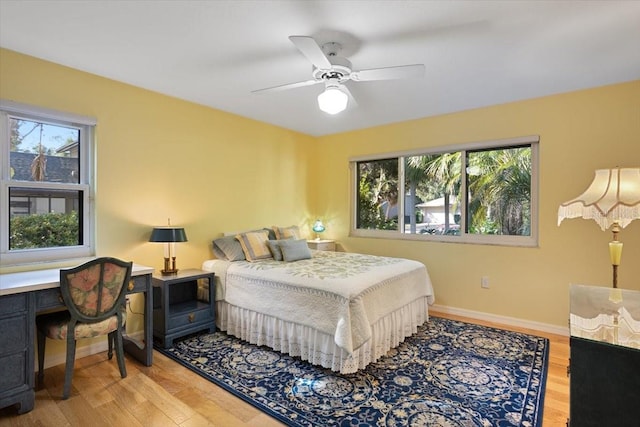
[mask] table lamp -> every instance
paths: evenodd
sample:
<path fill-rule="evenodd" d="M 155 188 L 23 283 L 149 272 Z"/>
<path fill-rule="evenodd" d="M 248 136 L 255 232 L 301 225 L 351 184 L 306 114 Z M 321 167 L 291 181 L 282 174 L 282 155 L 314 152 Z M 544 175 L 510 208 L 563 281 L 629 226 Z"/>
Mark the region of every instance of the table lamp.
<path fill-rule="evenodd" d="M 320 240 L 320 233 L 321 233 L 325 231 L 325 227 L 320 219 L 317 219 L 314 224 L 312 228 L 312 229 L 316 234 L 316 240 Z"/>
<path fill-rule="evenodd" d="M 613 234 L 613 239 L 609 244 L 610 259 L 613 267 L 613 287 L 617 289 L 617 274 L 621 259 L 623 244 L 618 239 L 619 232 L 635 219 L 640 219 L 640 168 L 615 168 L 596 170 L 594 180 L 584 193 L 574 199 L 561 204 L 558 210 L 558 227 L 565 218 L 574 218 L 578 217 L 595 220 L 603 231 L 610 227 Z"/>
<path fill-rule="evenodd" d="M 178 270 L 176 267 L 176 254 L 175 243 L 180 242 L 187 242 L 187 237 L 184 228 L 169 225 L 164 227 L 154 227 L 149 240 L 151 242 L 164 243 L 164 267 L 161 271 L 162 275 L 170 275 L 177 274 Z"/>

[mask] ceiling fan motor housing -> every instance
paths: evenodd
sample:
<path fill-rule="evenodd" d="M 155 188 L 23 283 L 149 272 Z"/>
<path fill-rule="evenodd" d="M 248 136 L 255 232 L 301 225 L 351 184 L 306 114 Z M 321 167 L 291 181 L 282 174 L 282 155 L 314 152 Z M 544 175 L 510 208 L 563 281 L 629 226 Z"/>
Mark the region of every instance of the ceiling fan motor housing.
<path fill-rule="evenodd" d="M 324 81 L 331 80 L 337 80 L 341 82 L 348 80 L 352 71 L 352 66 L 350 61 L 345 58 L 334 56 L 327 56 L 332 65 L 332 69 L 321 69 L 314 67 L 313 72 L 313 76 L 315 79 Z"/>

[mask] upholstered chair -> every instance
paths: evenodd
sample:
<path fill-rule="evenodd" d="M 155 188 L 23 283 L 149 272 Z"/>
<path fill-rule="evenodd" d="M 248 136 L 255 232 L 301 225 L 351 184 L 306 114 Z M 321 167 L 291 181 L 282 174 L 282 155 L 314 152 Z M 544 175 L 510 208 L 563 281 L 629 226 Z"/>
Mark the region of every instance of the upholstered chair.
<path fill-rule="evenodd" d="M 38 380 L 41 385 L 44 375 L 44 359 L 46 339 L 66 340 L 66 362 L 64 388 L 62 398 L 66 400 L 70 396 L 71 383 L 74 367 L 76 343 L 78 339 L 95 337 L 103 335 L 108 335 L 108 358 L 112 359 L 114 342 L 119 369 L 122 379 L 127 376 L 124 358 L 122 332 L 126 320 L 125 301 L 126 290 L 131 276 L 132 263 L 109 257 L 95 259 L 77 267 L 60 271 L 60 289 L 67 311 L 45 314 L 37 317 L 38 360 L 39 371 Z"/>

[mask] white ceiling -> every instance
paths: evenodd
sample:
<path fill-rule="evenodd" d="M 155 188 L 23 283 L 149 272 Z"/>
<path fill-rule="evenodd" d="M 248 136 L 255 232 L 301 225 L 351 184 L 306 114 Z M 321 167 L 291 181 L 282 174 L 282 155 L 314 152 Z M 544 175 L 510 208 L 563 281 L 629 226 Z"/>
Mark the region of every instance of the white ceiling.
<path fill-rule="evenodd" d="M 317 136 L 631 80 L 640 79 L 640 1 L 236 1 L 118 1 L 0 0 L 0 46 L 5 48 L 221 110 Z M 287 38 L 291 35 L 313 36 L 320 44 L 334 40 L 344 45 L 343 52 L 357 69 L 424 63 L 427 69 L 423 79 L 349 83 L 349 88 L 359 104 L 333 117 L 317 109 L 316 97 L 324 88 L 319 85 L 257 95 L 252 90 L 311 79 L 311 65 Z"/>

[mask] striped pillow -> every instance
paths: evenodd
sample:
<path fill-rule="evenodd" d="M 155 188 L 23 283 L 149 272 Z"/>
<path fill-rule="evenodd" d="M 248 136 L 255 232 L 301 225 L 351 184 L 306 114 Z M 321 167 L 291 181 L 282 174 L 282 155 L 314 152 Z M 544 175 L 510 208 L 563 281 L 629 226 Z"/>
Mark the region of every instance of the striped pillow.
<path fill-rule="evenodd" d="M 224 260 L 235 261 L 245 260 L 246 258 L 244 254 L 243 249 L 237 239 L 233 236 L 228 236 L 220 238 L 213 240 L 213 251 L 217 258 Z"/>
<path fill-rule="evenodd" d="M 278 240 L 291 239 L 297 239 L 295 240 L 301 239 L 300 231 L 298 226 L 280 227 L 274 226 L 273 228 L 275 232 L 276 237 Z"/>
<path fill-rule="evenodd" d="M 254 232 L 249 232 L 236 235 L 235 238 L 239 241 L 245 256 L 247 260 L 251 262 L 262 259 L 272 258 L 272 255 L 267 245 L 268 235 L 267 231 L 258 231 Z"/>

